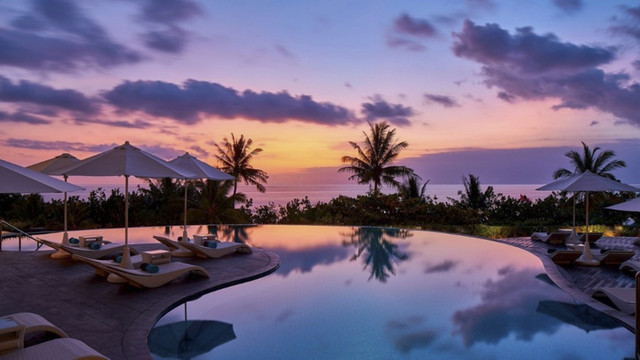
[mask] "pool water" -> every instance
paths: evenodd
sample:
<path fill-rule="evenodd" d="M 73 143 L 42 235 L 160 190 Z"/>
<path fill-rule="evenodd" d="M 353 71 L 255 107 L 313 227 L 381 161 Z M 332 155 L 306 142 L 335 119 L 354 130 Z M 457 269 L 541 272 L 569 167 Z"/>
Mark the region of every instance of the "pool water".
<path fill-rule="evenodd" d="M 476 238 L 432 232 L 382 228 L 267 225 L 213 228 L 221 237 L 270 250 L 281 257 L 281 266 L 276 272 L 259 279 L 213 292 L 171 310 L 159 320 L 150 337 L 164 325 L 192 320 L 211 320 L 207 323 L 226 324 L 226 331 L 201 329 L 201 334 L 190 333 L 190 338 L 176 339 L 193 359 L 546 359 L 613 359 L 634 358 L 634 335 L 615 321 L 580 304 L 550 282 L 539 259 L 525 251 L 506 245 Z M 204 233 L 213 229 L 190 227 L 190 233 Z M 154 354 L 156 359 L 175 358 L 159 352 Z M 142 239 L 132 228 L 131 239 Z M 157 344 L 149 344 L 153 352 Z M 171 231 L 180 232 L 176 226 Z"/>

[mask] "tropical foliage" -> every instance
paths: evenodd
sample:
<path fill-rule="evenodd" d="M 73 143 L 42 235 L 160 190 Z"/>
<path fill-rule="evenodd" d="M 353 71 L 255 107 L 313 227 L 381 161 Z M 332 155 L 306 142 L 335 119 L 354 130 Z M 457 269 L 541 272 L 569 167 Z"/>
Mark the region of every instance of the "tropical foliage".
<path fill-rule="evenodd" d="M 574 150 L 569 151 L 564 155 L 569 158 L 571 163 L 574 167 L 573 171 L 565 168 L 561 168 L 556 170 L 553 175 L 555 179 L 570 176 L 576 173 L 581 173 L 586 171 L 590 171 L 598 175 L 614 180 L 616 180 L 615 176 L 610 172 L 616 169 L 626 167 L 626 163 L 624 161 L 615 159 L 615 152 L 611 150 L 607 150 L 601 151 L 600 147 L 591 148 L 582 141 L 583 148 L 582 154 Z"/>
<path fill-rule="evenodd" d="M 235 177 L 233 185 L 233 194 L 237 194 L 237 185 L 240 180 L 247 185 L 251 185 L 256 187 L 258 191 L 264 192 L 267 190 L 263 184 L 267 183 L 268 177 L 267 173 L 262 170 L 253 168 L 251 161 L 264 150 L 260 148 L 252 149 L 253 141 L 250 139 L 245 139 L 243 134 L 237 140 L 232 132 L 230 142 L 227 137 L 223 138 L 223 142 L 222 146 L 215 144 L 218 151 L 216 157 L 222 165 L 219 169 Z"/>
<path fill-rule="evenodd" d="M 370 135 L 363 131 L 364 139 L 362 145 L 352 141 L 348 142 L 357 152 L 357 156 L 343 156 L 341 161 L 350 165 L 338 169 L 339 172 L 349 172 L 354 174 L 349 177 L 349 180 L 356 180 L 361 184 L 371 184 L 373 193 L 378 194 L 382 184 L 386 184 L 397 187 L 399 184 L 395 177 L 401 176 L 410 177 L 408 176 L 418 177 L 411 168 L 403 166 L 391 165 L 398 157 L 401 151 L 408 147 L 408 143 L 403 141 L 397 142 L 395 138 L 396 130 L 390 129 L 390 125 L 385 122 L 374 124 L 369 123 L 370 129 Z"/>

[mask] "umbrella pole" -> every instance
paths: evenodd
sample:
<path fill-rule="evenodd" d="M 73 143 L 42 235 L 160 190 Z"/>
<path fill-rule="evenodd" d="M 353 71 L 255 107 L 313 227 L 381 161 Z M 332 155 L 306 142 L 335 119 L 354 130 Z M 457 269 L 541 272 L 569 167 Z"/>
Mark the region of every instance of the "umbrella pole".
<path fill-rule="evenodd" d="M 573 200 L 573 222 L 571 234 L 567 240 L 569 242 L 575 243 L 579 243 L 579 239 L 576 232 L 576 199 L 577 193 L 574 193 Z"/>
<path fill-rule="evenodd" d="M 184 193 L 184 225 L 183 232 L 182 241 L 188 242 L 187 223 L 187 186 L 188 182 L 189 181 L 185 180 L 184 185 L 185 188 Z"/>
<path fill-rule="evenodd" d="M 128 183 L 129 175 L 125 175 L 125 245 L 123 249 L 123 254 L 121 263 L 121 267 L 132 269 L 133 267 L 132 262 L 130 256 L 128 242 L 128 222 L 129 202 Z"/>
<path fill-rule="evenodd" d="M 67 192 L 64 192 L 64 202 L 63 207 L 64 211 L 64 231 L 62 241 L 62 245 L 70 245 L 68 239 L 68 229 L 67 225 L 68 221 L 67 198 Z M 70 257 L 70 254 L 61 248 L 60 248 L 54 253 L 50 256 L 55 259 L 62 259 Z M 67 175 L 63 175 L 65 183 L 69 177 Z"/>
<path fill-rule="evenodd" d="M 585 191 L 586 203 L 586 228 L 585 241 L 583 251 L 583 253 L 576 261 L 577 264 L 591 266 L 598 266 L 600 263 L 600 261 L 594 258 L 590 248 L 589 237 L 589 193 Z"/>

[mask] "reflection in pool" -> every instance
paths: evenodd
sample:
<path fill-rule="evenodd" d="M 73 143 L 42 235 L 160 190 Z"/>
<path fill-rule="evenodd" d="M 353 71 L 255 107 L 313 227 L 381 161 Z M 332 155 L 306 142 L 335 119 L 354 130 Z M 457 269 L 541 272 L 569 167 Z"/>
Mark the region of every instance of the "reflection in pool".
<path fill-rule="evenodd" d="M 475 238 L 432 232 L 380 228 L 295 226 L 221 226 L 216 229 L 192 226 L 189 234 L 203 234 L 213 230 L 227 240 L 240 241 L 272 251 L 281 257 L 281 266 L 276 272 L 263 278 L 210 293 L 188 304 L 188 320 L 209 320 L 232 324 L 235 337 L 194 358 L 203 359 L 481 359 L 612 359 L 634 358 L 634 335 L 615 321 L 575 302 L 571 297 L 550 283 L 539 260 L 528 252 L 509 246 Z M 129 231 L 132 242 L 152 242 L 151 235 L 164 233 L 164 228 L 140 228 Z M 160 319 L 156 326 L 185 321 L 185 306 L 178 306 Z M 179 226 L 166 229 L 178 237 L 181 233 Z"/>

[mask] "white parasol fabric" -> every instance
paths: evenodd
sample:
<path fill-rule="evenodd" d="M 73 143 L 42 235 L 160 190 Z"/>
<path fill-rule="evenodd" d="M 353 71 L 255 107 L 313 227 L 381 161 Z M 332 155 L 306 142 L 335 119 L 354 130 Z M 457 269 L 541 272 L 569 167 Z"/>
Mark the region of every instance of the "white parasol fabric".
<path fill-rule="evenodd" d="M 70 192 L 82 190 L 84 188 L 54 178 L 36 171 L 2 160 L 0 160 L 0 193 L 51 193 Z"/>
<path fill-rule="evenodd" d="M 586 265 L 597 265 L 598 261 L 594 259 L 591 253 L 588 239 L 589 233 L 589 192 L 613 191 L 640 192 L 638 188 L 601 176 L 589 171 L 581 172 L 568 177 L 559 179 L 553 182 L 539 188 L 536 190 L 554 190 L 576 192 L 586 192 L 586 231 L 584 251 L 582 256 L 578 259 L 578 263 Z"/>
<path fill-rule="evenodd" d="M 122 145 L 82 160 L 71 167 L 61 170 L 68 175 L 93 176 L 125 176 L 125 245 L 121 266 L 131 268 L 132 266 L 128 246 L 128 210 L 129 206 L 128 185 L 128 180 L 129 176 L 143 177 L 148 178 L 162 178 L 166 177 L 175 178 L 185 178 L 195 176 L 195 175 L 173 165 L 151 154 L 133 146 L 127 141 Z"/>
<path fill-rule="evenodd" d="M 605 208 L 607 209 L 620 211 L 635 212 L 640 212 L 640 198 L 635 198 L 622 203 L 621 203 L 607 207 Z"/>
<path fill-rule="evenodd" d="M 65 183 L 68 177 L 62 170 L 68 168 L 76 163 L 80 160 L 74 156 L 67 153 L 64 153 L 53 158 L 29 166 L 26 168 L 48 175 L 62 175 L 64 178 Z M 67 192 L 64 192 L 64 230 L 62 242 L 63 244 L 68 245 L 68 222 L 67 199 Z"/>
<path fill-rule="evenodd" d="M 170 161 L 170 163 L 186 171 L 194 174 L 194 176 L 186 179 L 201 179 L 206 178 L 206 179 L 222 181 L 236 179 L 231 175 L 227 174 L 216 168 L 198 159 L 187 152 L 184 154 Z M 187 185 L 185 181 L 184 206 L 184 218 L 183 241 L 187 241 L 188 237 L 187 230 Z"/>

